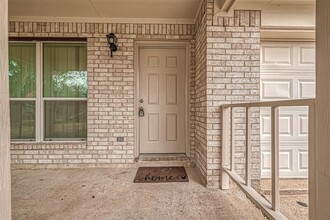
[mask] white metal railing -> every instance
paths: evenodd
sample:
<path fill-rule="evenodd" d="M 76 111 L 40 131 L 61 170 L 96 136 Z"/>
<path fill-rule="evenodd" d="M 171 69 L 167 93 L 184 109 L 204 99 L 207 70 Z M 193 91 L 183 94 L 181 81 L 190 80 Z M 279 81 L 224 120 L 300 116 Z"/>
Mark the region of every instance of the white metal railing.
<path fill-rule="evenodd" d="M 308 139 L 309 159 L 309 182 L 313 184 L 314 176 L 310 171 L 314 169 L 314 153 L 315 133 L 314 129 L 315 117 L 315 99 L 302 99 L 300 100 L 292 100 L 268 102 L 245 103 L 233 104 L 226 104 L 221 106 L 222 112 L 222 157 L 221 188 L 224 189 L 229 189 L 229 179 L 231 178 L 260 209 L 271 219 L 287 219 L 280 211 L 279 170 L 279 107 L 287 107 L 306 106 L 309 110 L 308 124 L 309 128 Z M 251 136 L 252 132 L 251 121 L 251 108 L 259 108 L 262 107 L 271 107 L 271 158 L 272 164 L 271 168 L 272 186 L 272 202 L 270 203 L 255 190 L 251 187 Z M 235 160 L 234 162 L 235 146 L 235 135 L 233 123 L 234 121 L 234 108 L 245 108 L 246 116 L 246 133 L 245 144 L 246 148 L 245 169 L 245 181 L 234 171 Z M 310 206 L 311 207 L 313 195 L 310 188 L 309 194 Z"/>

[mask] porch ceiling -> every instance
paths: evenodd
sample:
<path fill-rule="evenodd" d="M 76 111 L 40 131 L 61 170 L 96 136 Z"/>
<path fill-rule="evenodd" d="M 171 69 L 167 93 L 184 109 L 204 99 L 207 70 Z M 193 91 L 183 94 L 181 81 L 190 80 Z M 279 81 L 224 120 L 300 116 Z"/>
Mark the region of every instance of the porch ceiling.
<path fill-rule="evenodd" d="M 66 17 L 111 18 L 147 18 L 152 19 L 156 18 L 161 19 L 194 19 L 200 4 L 201 0 L 9 0 L 9 16 L 30 16 L 37 17 L 35 16 L 50 17 Z"/>

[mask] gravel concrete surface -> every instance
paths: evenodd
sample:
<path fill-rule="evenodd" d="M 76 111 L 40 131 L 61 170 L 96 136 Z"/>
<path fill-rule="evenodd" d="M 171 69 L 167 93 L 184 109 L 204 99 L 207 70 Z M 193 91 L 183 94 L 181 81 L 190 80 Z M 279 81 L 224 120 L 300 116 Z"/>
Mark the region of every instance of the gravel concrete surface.
<path fill-rule="evenodd" d="M 189 183 L 133 183 L 137 168 L 91 168 L 89 169 L 54 169 L 22 170 L 12 170 L 12 214 L 14 220 L 39 220 L 50 219 L 73 220 L 131 219 L 200 219 L 234 219 L 250 220 L 266 219 L 262 214 L 235 185 L 230 190 L 224 191 L 217 189 L 208 189 L 202 186 L 196 172 L 195 168 L 188 168 Z"/>

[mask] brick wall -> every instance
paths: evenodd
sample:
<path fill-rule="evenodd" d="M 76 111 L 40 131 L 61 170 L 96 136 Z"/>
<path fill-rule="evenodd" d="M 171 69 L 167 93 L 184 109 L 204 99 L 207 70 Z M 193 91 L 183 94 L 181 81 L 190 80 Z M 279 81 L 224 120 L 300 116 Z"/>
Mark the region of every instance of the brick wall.
<path fill-rule="evenodd" d="M 214 16 L 213 11 L 214 4 L 213 0 L 205 0 L 202 5 L 195 25 L 196 35 L 196 64 L 195 87 L 195 157 L 196 163 L 204 183 L 209 187 L 215 188 L 219 186 L 221 162 L 221 117 L 220 106 L 223 104 L 243 102 L 259 101 L 260 55 L 260 11 L 235 11 L 233 17 L 220 17 Z M 245 114 L 237 109 L 235 123 L 236 149 L 235 154 L 236 172 L 240 175 L 244 177 L 245 167 L 245 144 L 244 140 L 245 136 Z M 253 116 L 252 158 L 253 178 L 257 179 L 260 175 L 259 119 L 258 110 L 255 110 Z"/>
<path fill-rule="evenodd" d="M 136 78 L 134 72 L 134 41 L 139 40 L 185 40 L 190 42 L 190 96 L 191 156 L 195 161 L 203 182 L 209 187 L 218 187 L 221 159 L 221 133 L 220 106 L 225 103 L 259 101 L 259 83 L 260 11 L 235 11 L 234 17 L 213 17 L 213 0 L 205 0 L 201 7 L 195 25 L 145 24 L 52 23 L 36 22 L 10 22 L 10 37 L 82 37 L 87 38 L 88 61 L 88 137 L 86 143 L 38 143 L 12 144 L 12 158 L 14 164 L 26 164 L 32 166 L 56 167 L 61 166 L 103 166 L 110 165 L 117 166 L 134 163 L 135 130 L 134 123 L 134 103 Z M 236 169 L 239 174 L 244 174 L 244 142 L 242 138 L 244 132 L 244 112 L 238 112 L 236 123 L 237 144 L 236 155 L 237 162 Z M 254 178 L 259 178 L 260 169 L 258 111 L 254 115 L 253 157 L 255 158 L 252 163 Z M 109 55 L 109 49 L 104 35 L 110 32 L 114 32 L 118 38 L 118 50 L 112 59 Z M 124 142 L 115 141 L 118 136 L 124 136 Z"/>
<path fill-rule="evenodd" d="M 207 117 L 206 100 L 206 63 L 207 59 L 206 54 L 206 16 L 206 7 L 203 3 L 199 12 L 195 27 L 196 31 L 196 62 L 195 66 L 196 70 L 195 77 L 195 113 L 195 153 L 194 158 L 202 180 L 206 185 L 207 167 L 207 146 L 206 133 L 207 127 L 206 121 Z"/>
<path fill-rule="evenodd" d="M 87 38 L 88 64 L 88 132 L 87 143 L 26 143 L 22 144 L 16 143 L 11 145 L 13 164 L 26 164 L 43 166 L 47 165 L 51 166 L 86 165 L 100 166 L 106 164 L 132 164 L 134 160 L 134 150 L 135 143 L 134 128 L 134 101 L 136 80 L 134 72 L 134 42 L 138 40 L 182 40 L 190 42 L 191 61 L 190 71 L 192 86 L 195 69 L 195 54 L 194 25 L 168 24 L 109 24 L 87 23 L 33 22 L 20 22 L 10 21 L 9 26 L 9 37 L 62 37 Z M 115 33 L 118 39 L 118 50 L 111 59 L 105 35 L 111 32 Z M 124 137 L 124 142 L 117 142 L 117 136 Z M 195 134 L 192 129 L 191 136 Z M 190 92 L 194 92 L 193 86 Z M 194 155 L 194 148 L 191 153 Z M 193 130 L 194 123 L 191 124 Z"/>
<path fill-rule="evenodd" d="M 214 17 L 213 24 L 207 27 L 207 58 L 207 119 L 208 173 L 208 185 L 211 187 L 219 187 L 219 178 L 221 158 L 221 116 L 219 107 L 223 104 L 259 101 L 260 67 L 260 11 L 235 11 L 233 17 Z M 236 169 L 237 173 L 243 176 L 244 171 L 245 151 L 245 113 L 237 109 L 237 113 L 235 118 L 236 148 L 235 154 L 236 162 Z M 260 173 L 259 136 L 258 122 L 259 118 L 258 109 L 253 116 L 254 127 L 252 140 L 253 150 L 252 156 L 255 158 L 252 163 L 254 178 L 258 178 Z"/>

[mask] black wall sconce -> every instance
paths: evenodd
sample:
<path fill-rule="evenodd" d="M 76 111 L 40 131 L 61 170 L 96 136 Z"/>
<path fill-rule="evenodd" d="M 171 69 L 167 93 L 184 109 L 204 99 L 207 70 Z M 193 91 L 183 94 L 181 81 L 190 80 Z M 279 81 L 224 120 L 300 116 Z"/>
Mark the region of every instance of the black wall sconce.
<path fill-rule="evenodd" d="M 109 33 L 111 34 L 106 35 L 110 50 L 111 50 L 111 57 L 113 57 L 113 52 L 117 51 L 117 48 L 116 44 L 117 42 L 117 38 L 113 33 Z"/>

